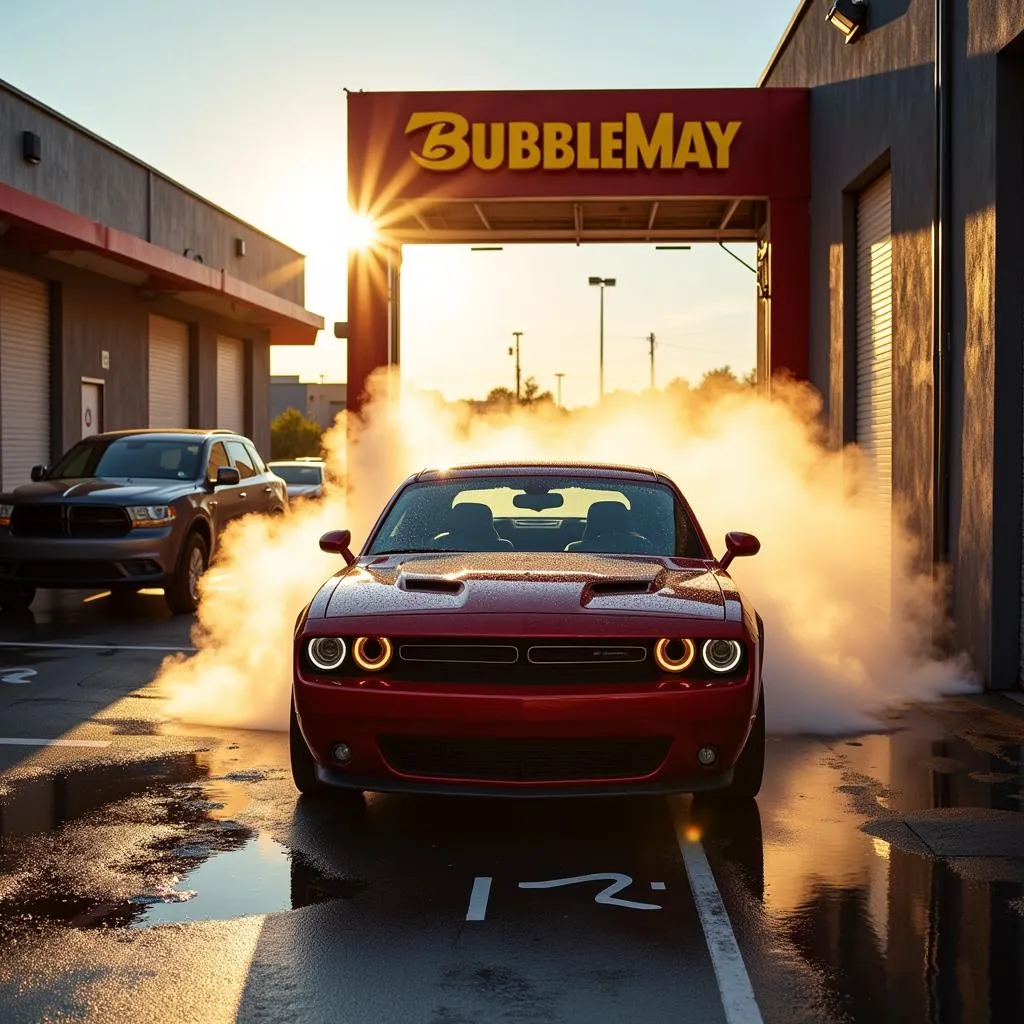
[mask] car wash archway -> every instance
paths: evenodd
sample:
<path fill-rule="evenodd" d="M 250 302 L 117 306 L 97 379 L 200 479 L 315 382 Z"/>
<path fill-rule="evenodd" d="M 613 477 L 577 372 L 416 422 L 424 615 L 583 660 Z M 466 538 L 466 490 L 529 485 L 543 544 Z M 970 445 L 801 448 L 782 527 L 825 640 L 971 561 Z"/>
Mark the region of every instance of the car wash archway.
<path fill-rule="evenodd" d="M 374 223 L 375 241 L 363 249 L 350 249 L 348 260 L 348 401 L 358 411 L 368 377 L 378 367 L 400 364 L 400 289 L 402 244 L 461 244 L 631 242 L 636 243 L 757 242 L 758 380 L 767 386 L 779 374 L 806 380 L 809 368 L 809 91 L 800 89 L 740 89 L 736 90 L 348 93 L 348 197 L 351 210 Z"/>

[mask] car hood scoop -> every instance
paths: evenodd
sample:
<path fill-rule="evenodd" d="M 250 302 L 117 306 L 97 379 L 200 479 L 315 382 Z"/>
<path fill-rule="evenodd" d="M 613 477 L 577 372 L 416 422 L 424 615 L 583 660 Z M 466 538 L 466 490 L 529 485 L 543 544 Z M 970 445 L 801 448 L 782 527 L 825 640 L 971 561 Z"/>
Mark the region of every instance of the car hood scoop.
<path fill-rule="evenodd" d="M 430 613 L 449 614 L 456 611 L 472 613 L 573 615 L 597 612 L 688 615 L 700 618 L 724 619 L 724 595 L 715 577 L 705 565 L 681 565 L 674 560 L 565 553 L 469 553 L 431 554 L 370 558 L 353 567 L 337 583 L 328 602 L 327 615 Z"/>

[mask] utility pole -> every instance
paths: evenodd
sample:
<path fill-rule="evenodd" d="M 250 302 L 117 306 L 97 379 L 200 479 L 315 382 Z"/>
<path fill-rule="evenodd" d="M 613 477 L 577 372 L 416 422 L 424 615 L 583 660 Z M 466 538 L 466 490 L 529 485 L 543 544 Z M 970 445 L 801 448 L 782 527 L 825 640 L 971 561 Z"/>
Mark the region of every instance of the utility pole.
<path fill-rule="evenodd" d="M 516 362 L 515 368 L 516 382 L 516 398 L 517 404 L 520 400 L 520 341 L 523 331 L 512 331 L 515 341 L 515 346 L 509 348 L 509 355 L 513 355 L 513 350 Z"/>
<path fill-rule="evenodd" d="M 650 370 L 650 387 L 653 391 L 655 387 L 655 348 L 656 340 L 655 335 L 652 331 L 646 338 L 649 344 Z"/>
<path fill-rule="evenodd" d="M 557 381 L 557 403 L 558 407 L 562 407 L 562 379 L 566 374 L 563 372 L 555 373 Z"/>

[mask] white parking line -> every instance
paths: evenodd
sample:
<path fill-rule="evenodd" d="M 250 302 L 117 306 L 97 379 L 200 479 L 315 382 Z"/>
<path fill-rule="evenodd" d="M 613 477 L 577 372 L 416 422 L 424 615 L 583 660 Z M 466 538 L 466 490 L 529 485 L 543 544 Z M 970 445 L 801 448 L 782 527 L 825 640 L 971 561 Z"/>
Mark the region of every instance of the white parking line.
<path fill-rule="evenodd" d="M 105 748 L 111 746 L 111 741 L 107 740 L 42 739 L 34 738 L 9 738 L 0 737 L 0 745 L 21 746 L 50 746 L 92 748 Z"/>
<path fill-rule="evenodd" d="M 700 840 L 690 840 L 681 832 L 677 821 L 678 842 L 707 944 L 719 989 L 727 1024 L 762 1024 L 762 1018 L 741 953 L 719 890 Z"/>
<path fill-rule="evenodd" d="M 491 877 L 478 876 L 474 880 L 466 917 L 466 921 L 481 921 L 485 919 L 492 881 Z"/>
<path fill-rule="evenodd" d="M 0 648 L 37 649 L 35 648 L 78 650 L 115 650 L 161 652 L 180 652 L 197 653 L 199 648 L 180 646 L 156 646 L 134 645 L 100 644 L 81 644 L 54 642 L 0 642 Z"/>

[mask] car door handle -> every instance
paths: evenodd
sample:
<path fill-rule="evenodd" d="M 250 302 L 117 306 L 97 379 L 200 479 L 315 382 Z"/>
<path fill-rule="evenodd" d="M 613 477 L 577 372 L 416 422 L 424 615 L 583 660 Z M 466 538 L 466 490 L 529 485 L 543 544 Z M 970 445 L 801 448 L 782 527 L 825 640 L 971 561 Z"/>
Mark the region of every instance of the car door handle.
<path fill-rule="evenodd" d="M 264 487 L 264 492 L 269 494 L 273 492 L 273 490 L 272 486 L 268 485 Z"/>
<path fill-rule="evenodd" d="M 242 491 L 244 492 L 240 492 L 239 497 L 240 500 L 244 500 L 248 497 L 247 496 L 246 492 Z"/>

